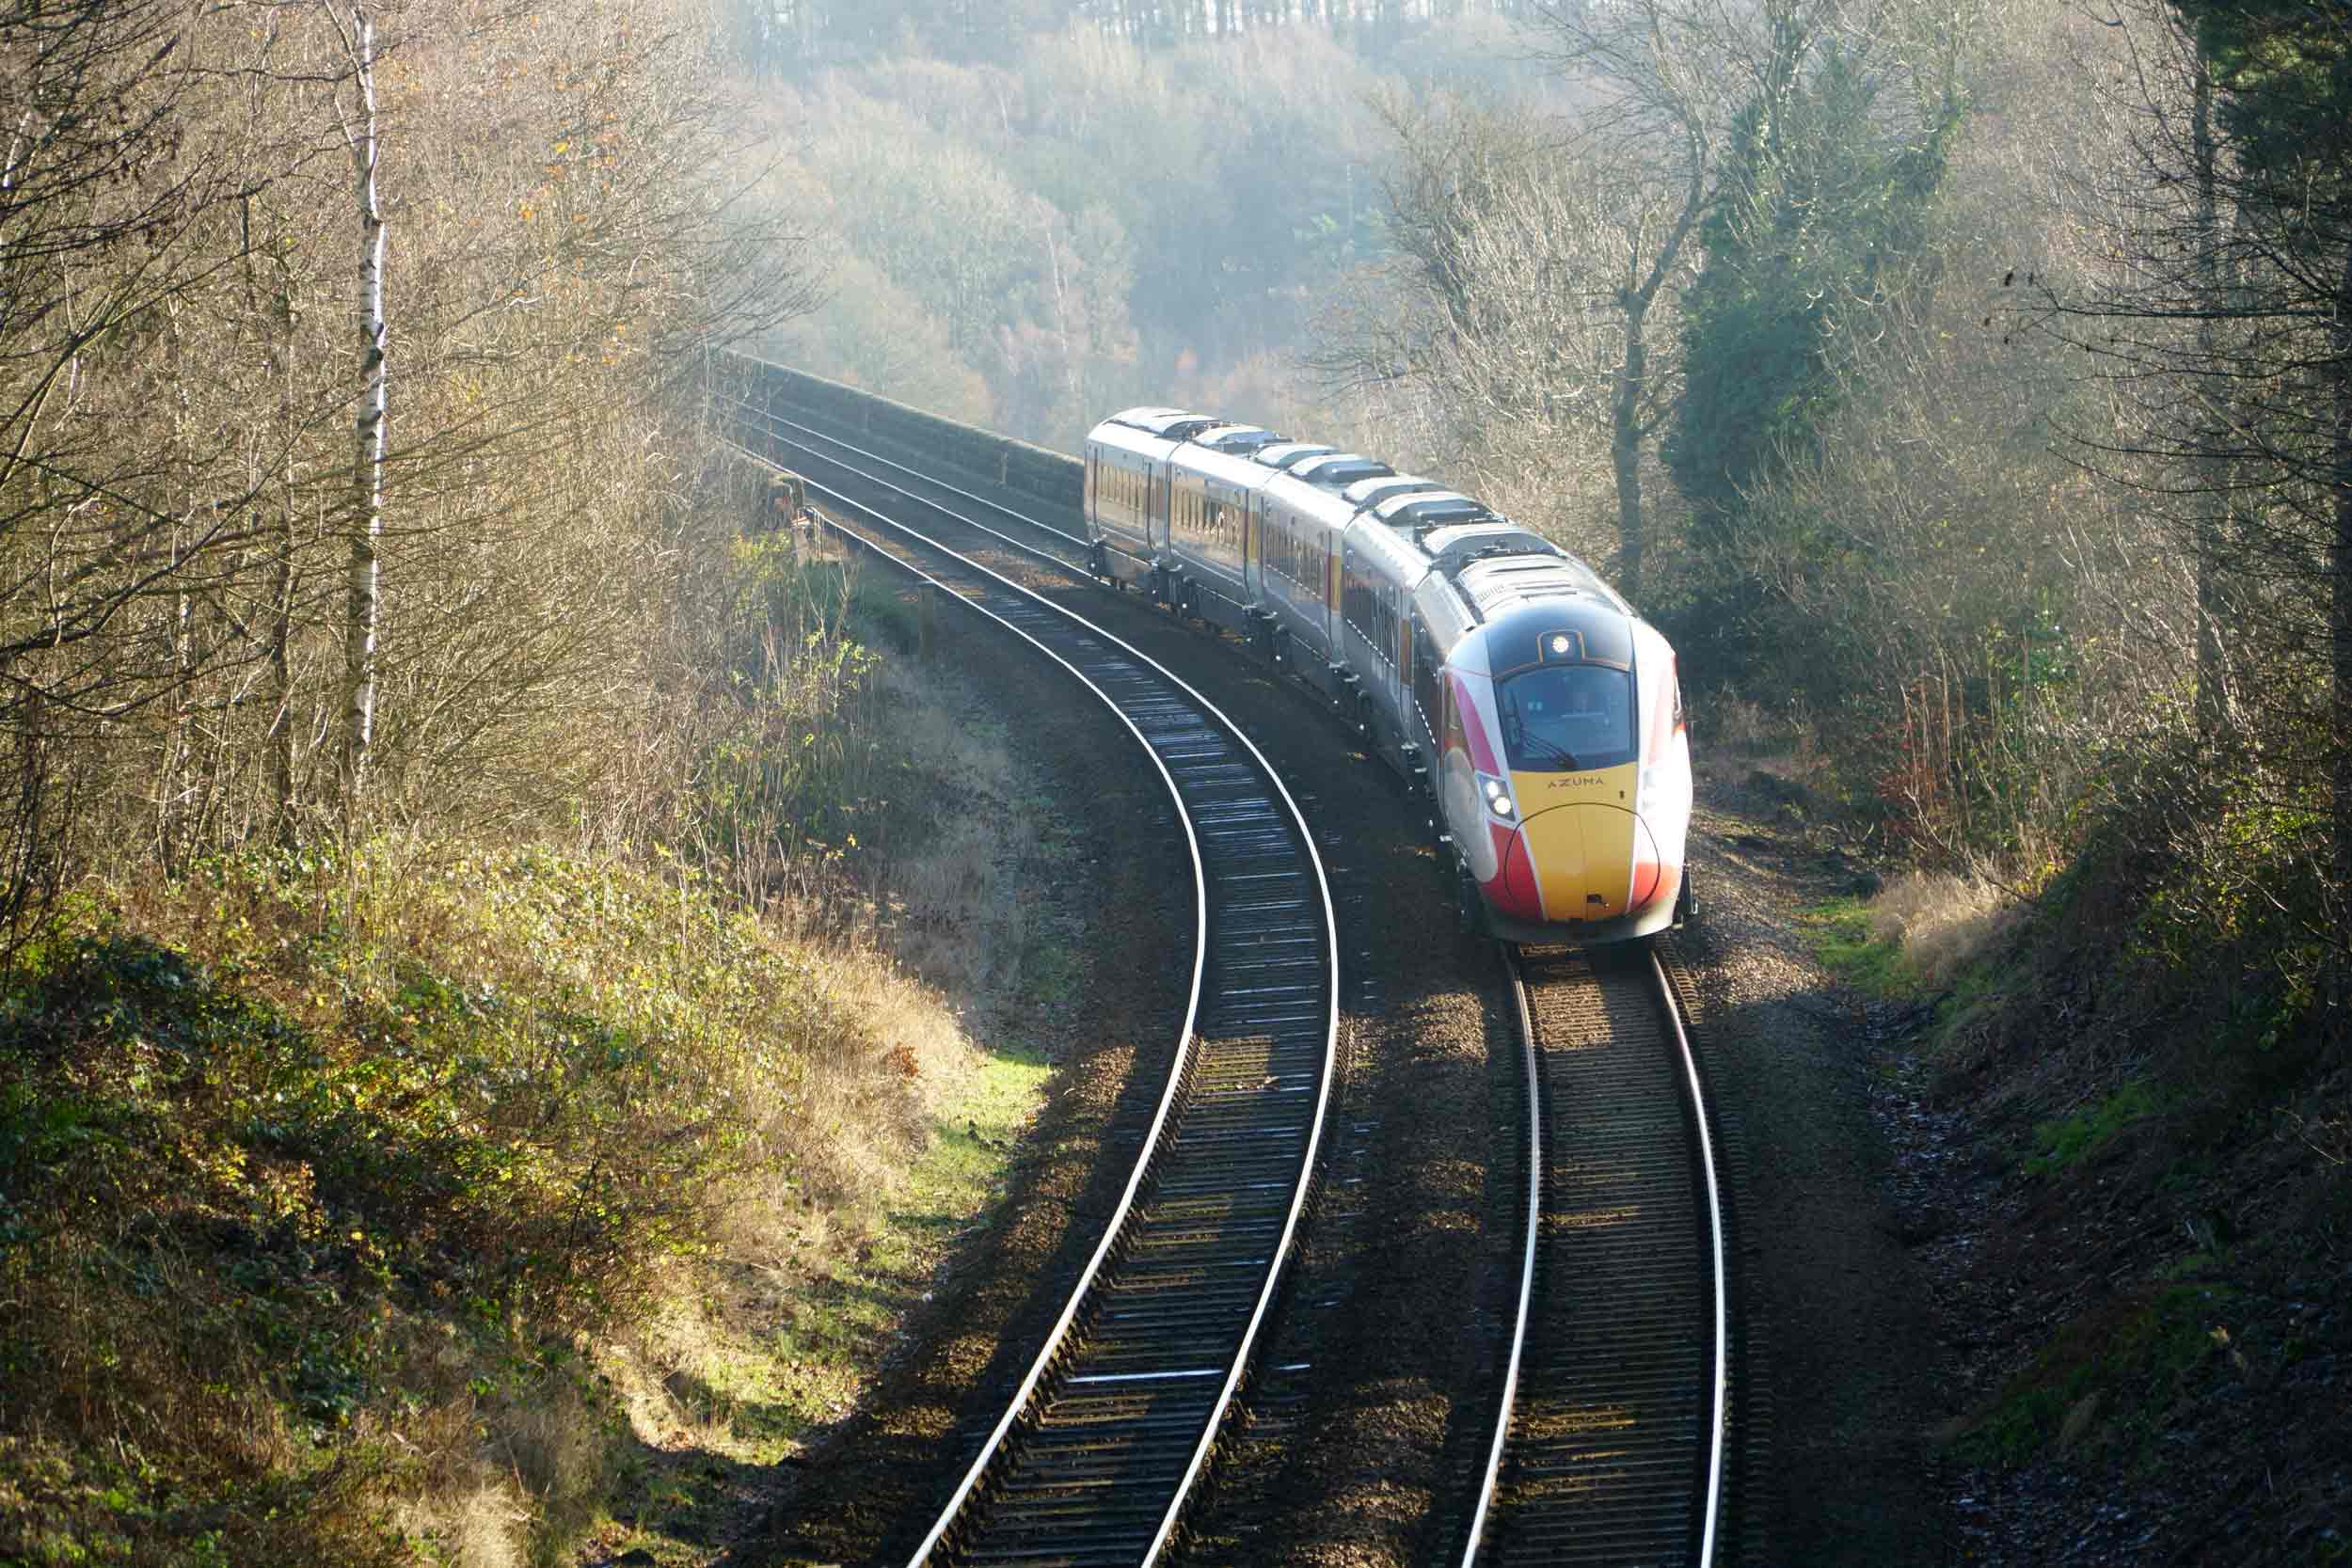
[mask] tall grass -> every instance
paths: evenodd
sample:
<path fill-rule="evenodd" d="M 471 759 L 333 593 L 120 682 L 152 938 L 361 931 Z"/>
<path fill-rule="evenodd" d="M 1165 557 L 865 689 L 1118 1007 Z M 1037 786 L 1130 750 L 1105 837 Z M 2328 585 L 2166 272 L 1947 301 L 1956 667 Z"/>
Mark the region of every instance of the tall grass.
<path fill-rule="evenodd" d="M 561 1418 L 590 1400 L 579 1350 L 650 1307 L 668 1262 L 712 1252 L 745 1214 L 786 1192 L 835 1193 L 870 1179 L 871 1144 L 913 1117 L 910 1050 L 957 1050 L 952 1032 L 901 1030 L 919 1005 L 875 1006 L 898 982 L 877 958 L 841 962 L 722 908 L 691 871 L 666 877 L 528 849 L 464 852 L 380 845 L 349 860 L 214 861 L 182 882 L 83 890 L 30 953 L 5 1001 L 9 1086 L 0 1093 L 0 1359 L 11 1393 L 0 1451 L 0 1553 L 40 1560 L 185 1561 L 217 1545 L 223 1561 L 388 1560 L 406 1552 L 385 1510 L 393 1497 L 504 1495 L 507 1513 L 543 1524 L 600 1484 L 595 1419 Z"/>
<path fill-rule="evenodd" d="M 851 878 L 852 838 L 904 769 L 879 732 L 916 689 L 851 634 L 851 579 L 837 563 L 802 561 L 771 537 L 744 543 L 721 598 L 735 620 L 679 641 L 723 656 L 656 703 L 630 745 L 629 806 L 571 847 L 402 835 L 344 851 L 221 854 L 166 879 L 133 863 L 84 880 L 31 936 L 0 990 L 0 1561 L 172 1563 L 555 1562 L 606 1503 L 626 1434 L 607 1352 L 796 1248 L 825 1218 L 889 1189 L 973 1055 L 956 1018 L 879 942 L 892 878 L 912 890 L 907 923 L 937 926 L 927 898 L 995 895 L 988 850 L 945 834 L 942 861 Z M 915 727 L 959 759 L 934 717 Z"/>

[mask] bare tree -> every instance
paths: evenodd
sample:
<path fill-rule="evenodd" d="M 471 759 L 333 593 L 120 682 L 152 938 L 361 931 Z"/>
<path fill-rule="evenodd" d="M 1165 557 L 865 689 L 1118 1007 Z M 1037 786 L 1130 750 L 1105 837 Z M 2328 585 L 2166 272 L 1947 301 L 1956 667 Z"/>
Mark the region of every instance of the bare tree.
<path fill-rule="evenodd" d="M 360 241 L 357 283 L 357 315 L 362 344 L 359 371 L 361 393 L 355 423 L 356 451 L 351 482 L 342 757 L 342 808 L 347 824 L 356 816 L 363 796 L 376 699 L 387 388 L 384 275 L 386 227 L 377 191 L 378 149 L 374 23 L 365 7 L 354 5 L 347 17 L 329 10 L 348 64 L 355 103 L 347 119 L 338 104 L 338 124 L 352 157 Z"/>
<path fill-rule="evenodd" d="M 1656 324 L 1672 321 L 1673 285 L 1683 245 L 1677 204 L 1655 205 L 1656 188 L 1623 172 L 1547 119 L 1454 103 L 1422 107 L 1392 100 L 1381 106 L 1399 153 L 1386 186 L 1397 255 L 1371 290 L 1333 322 L 1320 367 L 1341 388 L 1417 381 L 1448 408 L 1470 467 L 1547 475 L 1538 484 L 1613 487 L 1617 580 L 1629 593 L 1639 592 L 1644 534 L 1643 466 L 1676 383 L 1677 345 L 1670 330 L 1654 345 Z"/>
<path fill-rule="evenodd" d="M 523 824 L 565 808 L 645 703 L 627 677 L 678 537 L 674 515 L 698 436 L 676 394 L 689 348 L 747 336 L 809 300 L 789 228 L 738 199 L 755 185 L 691 0 L 567 12 L 552 28 L 476 0 L 425 0 L 399 10 L 396 37 L 374 8 L 76 0 L 0 19 L 0 758 L 22 808 L 0 825 L 0 858 L 24 903 L 84 844 L 184 853 L 265 836 L 289 845 L 317 826 L 305 802 L 387 820 Z M 402 301 L 403 421 L 387 416 L 388 297 Z M 353 344 L 349 224 L 359 212 L 358 344 Z"/>
<path fill-rule="evenodd" d="M 1614 505 L 1617 581 L 1630 594 L 1640 594 L 1650 525 L 1643 475 L 1677 385 L 1676 306 L 1692 269 L 1693 239 L 1737 118 L 1775 57 L 1766 18 L 1730 0 L 1631 0 L 1607 7 L 1537 6 L 1528 37 L 1566 78 L 1579 105 L 1570 123 L 1542 125 L 1462 106 L 1437 113 L 1392 101 L 1383 113 L 1401 157 L 1388 188 L 1393 231 L 1432 329 L 1382 327 L 1378 309 L 1359 312 L 1323 367 L 1341 381 L 1437 375 L 1435 358 L 1476 361 L 1500 323 L 1514 322 L 1579 348 L 1567 354 L 1544 401 L 1580 429 L 1604 437 Z M 1472 298 L 1495 279 L 1533 275 L 1547 302 L 1505 284 L 1512 305 Z M 1810 26 L 1806 8 L 1778 1 L 1766 8 L 1783 28 Z M 1454 387 L 1465 408 L 1486 412 L 1486 389 Z M 1521 262 L 1502 258 L 1513 242 L 1532 247 Z"/>
<path fill-rule="evenodd" d="M 220 497 L 158 388 L 168 376 L 135 386 L 102 368 L 135 344 L 161 367 L 181 348 L 181 319 L 204 291 L 212 264 L 183 243 L 249 176 L 235 165 L 186 159 L 184 113 L 199 84 L 188 53 L 200 15 L 180 0 L 50 0 L 0 13 L 0 743 L 13 779 L 0 917 L 13 917 L 59 872 L 71 820 L 52 793 L 70 788 L 71 756 L 88 738 L 161 702 L 185 720 L 185 693 L 216 645 L 194 631 L 196 610 L 250 529 L 233 497 Z"/>
<path fill-rule="evenodd" d="M 2352 719 L 2352 223 L 2348 223 L 2343 61 L 2352 57 L 2352 22 L 2327 8 L 2151 4 L 2122 7 L 2114 32 L 2128 49 L 2107 101 L 2121 132 L 2116 165 L 2080 188 L 2085 210 L 2099 216 L 2107 269 L 2086 284 L 2041 278 L 2018 309 L 2093 368 L 2125 419 L 2073 431 L 2086 462 L 2139 495 L 2151 518 L 2180 535 L 2197 562 L 2196 720 L 2205 744 L 2252 750 L 2261 771 L 2295 798 L 2331 797 L 2338 879 L 2352 873 L 2352 776 L 2342 736 Z"/>

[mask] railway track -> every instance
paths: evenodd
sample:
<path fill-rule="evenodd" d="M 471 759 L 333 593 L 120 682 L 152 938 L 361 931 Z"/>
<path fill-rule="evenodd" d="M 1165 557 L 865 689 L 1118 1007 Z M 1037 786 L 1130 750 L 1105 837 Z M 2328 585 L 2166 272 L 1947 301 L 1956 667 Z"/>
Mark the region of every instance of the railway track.
<path fill-rule="evenodd" d="M 1730 1559 L 1723 1548 L 1732 1345 L 1723 1196 L 1710 1114 L 1672 983 L 1652 952 L 1530 952 L 1510 962 L 1528 1101 L 1521 1158 L 1524 1197 L 1518 1289 L 1491 1445 L 1460 1558 L 1461 1564 L 1711 1564 Z"/>
<path fill-rule="evenodd" d="M 1747 1497 L 1763 1450 L 1748 1430 L 1762 1407 L 1744 1358 L 1727 1270 L 1724 1155 L 1667 966 L 1645 949 L 1599 955 L 1532 951 L 1510 969 L 1521 1021 L 1527 1101 L 1517 1302 L 1506 1329 L 1505 1369 L 1469 1499 L 1449 1513 L 1470 1520 L 1456 1553 L 1460 1563 L 1712 1564 L 1760 1558 L 1761 1531 Z M 748 401 L 756 438 L 814 482 L 926 511 L 951 527 L 1074 577 L 1090 576 L 1084 537 Z M 1113 1372 L 1080 1386 L 1094 1392 L 1073 1417 L 1143 1411 L 1145 1384 L 1121 1386 Z M 1152 1561 L 1152 1556 L 1061 1556 L 1040 1538 L 958 1560 L 1024 1562 Z M 1085 1506 L 1071 1488 L 1041 1490 L 1074 1521 Z M 1124 1473 L 1106 1467 L 1085 1483 L 1105 1493 L 1125 1490 Z"/>
<path fill-rule="evenodd" d="M 1194 985 L 1173 1062 L 1122 1196 L 1064 1308 L 1004 1407 L 964 1433 L 972 1459 L 908 1560 L 919 1563 L 1150 1564 L 1166 1552 L 1244 1379 L 1294 1253 L 1315 1181 L 1331 1089 L 1340 991 L 1334 914 L 1313 838 L 1271 766 L 1205 699 L 1132 647 L 911 528 L 819 483 L 836 531 L 958 598 L 1061 663 L 1111 707 L 1158 763 L 1194 851 Z M 897 508 L 947 523 L 936 502 L 907 495 Z"/>
<path fill-rule="evenodd" d="M 1077 577 L 1090 577 L 1083 519 L 1073 515 L 1065 528 L 860 446 L 755 400 L 742 400 L 737 406 L 740 444 L 770 461 L 794 469 L 836 495 L 886 504 L 900 498 L 933 509 L 934 514 L 951 518 L 955 526 Z"/>

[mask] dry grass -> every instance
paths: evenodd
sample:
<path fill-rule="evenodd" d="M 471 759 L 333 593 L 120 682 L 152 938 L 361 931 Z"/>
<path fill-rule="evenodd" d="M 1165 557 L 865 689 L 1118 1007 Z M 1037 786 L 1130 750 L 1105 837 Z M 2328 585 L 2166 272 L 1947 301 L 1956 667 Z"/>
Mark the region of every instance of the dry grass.
<path fill-rule="evenodd" d="M 1943 989 L 2009 927 L 2015 916 L 2015 904 L 1992 882 L 1974 876 L 1912 870 L 1896 877 L 1868 903 L 1867 911 L 1874 938 L 1899 943 L 1906 965 L 1929 989 Z"/>
<path fill-rule="evenodd" d="M 919 854 L 888 867 L 882 876 L 902 911 L 889 943 L 907 965 L 953 995 L 979 996 L 1018 984 L 1013 969 L 1028 942 L 1026 910 L 1010 871 L 1034 846 L 1040 834 L 1040 810 L 1017 789 L 1013 764 L 1001 736 L 938 704 L 936 672 L 917 672 L 902 664 L 890 666 L 884 679 L 909 755 L 931 760 L 930 798 L 918 807 L 935 825 Z"/>
<path fill-rule="evenodd" d="M 808 839 L 808 802 L 851 805 L 805 875 L 756 862 L 688 868 L 624 833 L 601 855 L 405 835 L 296 863 L 230 857 L 167 883 L 138 864 L 86 888 L 0 1003 L 21 1026 L 0 1055 L 0 1560 L 516 1563 L 566 1561 L 609 1507 L 631 1431 L 649 1447 L 769 1463 L 855 1398 L 892 1330 L 866 1303 L 913 1296 L 959 1222 L 983 1202 L 1017 1120 L 966 1140 L 966 1105 L 1003 1087 L 969 1034 L 1020 983 L 1032 914 L 1019 893 L 1042 826 L 1001 736 L 969 722 L 951 671 L 877 660 L 848 641 L 837 584 L 796 658 L 772 636 L 756 650 L 765 686 L 664 753 L 693 784 L 783 782 L 726 797 L 724 820 L 757 846 Z M 844 852 L 842 827 L 875 821 L 887 791 L 898 842 Z M 736 890 L 773 895 L 757 922 L 725 908 Z M 894 1209 L 926 1214 L 920 1235 L 893 1234 Z"/>
<path fill-rule="evenodd" d="M 670 1298 L 720 1301 L 745 1272 L 826 1242 L 817 1213 L 863 1214 L 887 1200 L 975 1060 L 953 1014 L 871 943 L 840 950 L 792 941 L 718 910 L 696 883 L 533 852 L 461 852 L 401 844 L 303 870 L 223 866 L 185 885 L 141 884 L 96 900 L 31 963 L 8 1005 L 39 1023 L 8 1045 L 14 1085 L 0 1100 L 0 1364 L 12 1392 L 0 1425 L 0 1559 L 198 1562 L 171 1545 L 202 1514 L 232 1560 L 551 1562 L 599 1516 L 613 1480 L 609 1399 L 586 1383 L 581 1348 L 632 1333 Z"/>
<path fill-rule="evenodd" d="M 888 811 L 861 814 L 861 850 L 841 865 L 845 886 L 824 900 L 779 898 L 769 915 L 787 929 L 826 937 L 829 1010 L 859 1018 L 862 1058 L 813 1082 L 805 1130 L 830 1129 L 823 1150 L 797 1150 L 792 1183 L 744 1184 L 723 1214 L 714 1256 L 680 1261 L 653 1318 L 599 1349 L 646 1469 L 636 1488 L 638 1534 L 606 1533 L 599 1544 L 616 1553 L 633 1544 L 665 1551 L 660 1520 L 709 1506 L 708 1465 L 773 1466 L 857 1406 L 898 1331 L 971 1217 L 989 1200 L 1045 1069 L 980 1048 L 1025 987 L 1029 954 L 1048 942 L 1026 897 L 1060 849 L 989 707 L 961 683 L 952 662 L 885 658 L 873 670 L 868 697 L 902 763 L 887 774 Z"/>

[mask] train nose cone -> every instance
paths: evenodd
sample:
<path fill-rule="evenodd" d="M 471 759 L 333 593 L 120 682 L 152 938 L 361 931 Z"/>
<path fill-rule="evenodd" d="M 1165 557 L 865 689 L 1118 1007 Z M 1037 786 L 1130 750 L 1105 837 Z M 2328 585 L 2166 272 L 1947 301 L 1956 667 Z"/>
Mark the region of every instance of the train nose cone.
<path fill-rule="evenodd" d="M 1597 920 L 1624 914 L 1655 895 L 1659 879 L 1659 857 L 1652 835 L 1633 813 L 1613 806 L 1581 802 L 1556 807 L 1530 817 L 1518 831 L 1524 854 L 1510 856 L 1506 870 L 1511 893 L 1523 899 L 1539 899 L 1545 919 L 1552 921 Z"/>

